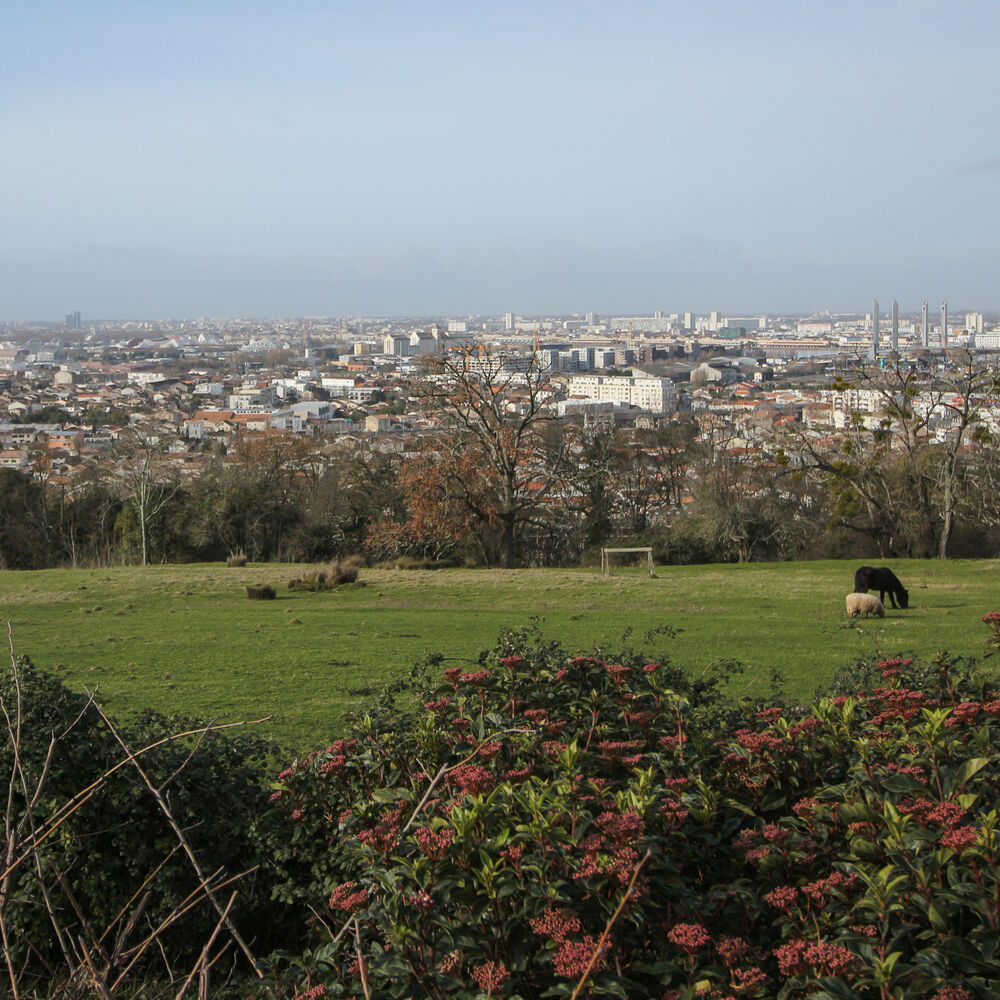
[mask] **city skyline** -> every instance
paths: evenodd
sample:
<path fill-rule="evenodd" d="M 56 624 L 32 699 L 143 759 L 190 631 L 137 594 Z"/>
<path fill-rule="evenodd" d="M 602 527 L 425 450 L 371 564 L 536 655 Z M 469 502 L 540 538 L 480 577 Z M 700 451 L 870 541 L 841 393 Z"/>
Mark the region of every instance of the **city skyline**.
<path fill-rule="evenodd" d="M 105 0 L 80 8 L 63 0 L 43 0 L 5 12 L 6 52 L 0 71 L 0 125 L 9 142 L 0 173 L 7 196 L 0 208 L 0 321 L 57 319 L 78 309 L 84 317 L 378 315 L 569 314 L 586 308 L 609 314 L 672 308 L 770 313 L 859 312 L 887 289 L 906 315 L 942 298 L 986 313 L 1000 308 L 994 274 L 1000 246 L 1000 144 L 987 129 L 997 72 L 990 48 L 1000 26 L 1000 9 L 985 1 L 811 5 L 782 0 L 755 7 L 716 0 L 689 9 L 680 3 L 513 2 L 500 8 L 434 0 L 415 9 L 388 2 L 245 4 L 182 2 L 153 10 Z"/>

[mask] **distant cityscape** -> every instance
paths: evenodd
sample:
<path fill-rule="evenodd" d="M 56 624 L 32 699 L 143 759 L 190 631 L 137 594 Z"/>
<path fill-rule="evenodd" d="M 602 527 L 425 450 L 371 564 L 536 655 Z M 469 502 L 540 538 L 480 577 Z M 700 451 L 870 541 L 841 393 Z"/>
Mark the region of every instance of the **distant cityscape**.
<path fill-rule="evenodd" d="M 870 344 L 872 358 L 887 350 L 960 347 L 993 351 L 1000 347 L 1000 321 L 986 312 L 949 313 L 947 298 L 937 307 L 924 300 L 919 314 L 901 314 L 895 299 L 885 311 L 875 299 L 867 313 L 847 314 L 780 315 L 678 312 L 629 315 L 576 314 L 568 316 L 524 316 L 511 312 L 498 316 L 436 317 L 328 317 L 245 319 L 85 320 L 79 310 L 66 314 L 64 322 L 30 321 L 0 321 L 0 336 L 10 339 L 6 351 L 25 341 L 47 349 L 74 346 L 86 352 L 108 348 L 134 352 L 181 351 L 187 354 L 236 348 L 249 351 L 303 348 L 331 349 L 340 346 L 358 346 L 358 352 L 339 351 L 337 358 L 368 357 L 373 365 L 397 364 L 396 359 L 430 353 L 443 343 L 490 342 L 512 349 L 545 340 L 554 370 L 571 370 L 581 359 L 559 355 L 580 345 L 604 354 L 591 356 L 591 368 L 620 362 L 608 360 L 608 352 L 656 349 L 671 355 L 713 345 L 728 349 L 736 347 L 753 356 L 793 358 L 857 351 L 860 345 Z"/>
<path fill-rule="evenodd" d="M 854 367 L 900 361 L 929 369 L 947 365 L 951 352 L 964 349 L 986 358 L 1000 351 L 1000 323 L 981 312 L 949 313 L 947 301 L 904 315 L 893 300 L 886 311 L 874 300 L 868 313 L 851 315 L 773 316 L 683 312 L 646 315 L 488 316 L 437 319 L 368 317 L 130 321 L 91 320 L 73 310 L 62 323 L 0 323 L 0 466 L 70 485 L 95 465 L 114 465 L 110 444 L 126 430 L 146 434 L 174 457 L 180 473 L 194 477 L 205 462 L 205 443 L 248 432 L 281 432 L 331 443 L 363 436 L 372 447 L 403 452 L 417 435 L 440 430 L 443 421 L 416 389 L 429 376 L 427 361 L 457 351 L 494 357 L 500 373 L 514 381 L 527 369 L 546 374 L 549 406 L 553 415 L 639 427 L 673 419 L 678 414 L 710 413 L 749 447 L 774 448 L 774 429 L 785 420 L 835 433 L 860 406 L 870 422 L 881 418 L 878 394 L 836 387 L 837 376 Z M 992 401 L 981 410 L 985 424 L 1000 432 L 1000 410 Z"/>

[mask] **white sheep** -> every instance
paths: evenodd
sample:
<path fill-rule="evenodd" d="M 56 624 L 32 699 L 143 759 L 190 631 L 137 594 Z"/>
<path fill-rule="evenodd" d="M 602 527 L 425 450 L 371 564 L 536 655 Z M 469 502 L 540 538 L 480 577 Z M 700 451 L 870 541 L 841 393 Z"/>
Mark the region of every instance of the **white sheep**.
<path fill-rule="evenodd" d="M 880 599 L 873 595 L 862 593 L 851 593 L 846 596 L 847 615 L 852 618 L 862 614 L 866 616 L 873 614 L 879 617 L 884 617 L 884 607 Z"/>

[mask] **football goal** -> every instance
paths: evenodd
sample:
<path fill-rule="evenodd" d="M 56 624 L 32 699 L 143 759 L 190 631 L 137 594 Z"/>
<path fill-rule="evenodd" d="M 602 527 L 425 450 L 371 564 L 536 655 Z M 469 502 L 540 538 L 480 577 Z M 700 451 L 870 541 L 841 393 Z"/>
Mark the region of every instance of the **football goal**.
<path fill-rule="evenodd" d="M 652 547 L 630 547 L 628 548 L 602 548 L 601 552 L 602 558 L 602 575 L 610 575 L 611 571 L 611 560 L 610 556 L 614 555 L 629 554 L 645 554 L 647 558 L 648 572 L 650 577 L 656 577 L 654 566 L 652 551 Z"/>

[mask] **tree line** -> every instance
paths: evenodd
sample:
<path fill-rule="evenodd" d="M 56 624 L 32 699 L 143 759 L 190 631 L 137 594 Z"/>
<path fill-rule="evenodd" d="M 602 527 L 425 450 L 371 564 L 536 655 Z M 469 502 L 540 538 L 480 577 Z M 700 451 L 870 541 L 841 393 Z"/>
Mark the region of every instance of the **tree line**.
<path fill-rule="evenodd" d="M 421 389 L 428 410 L 440 416 L 436 429 L 409 440 L 408 452 L 384 450 L 371 440 L 330 445 L 290 434 L 244 434 L 211 455 L 196 477 L 183 478 L 161 442 L 135 432 L 117 444 L 116 466 L 96 467 L 70 487 L 0 469 L 0 568 L 38 568 L 43 566 L 220 560 L 237 551 L 254 560 L 319 561 L 359 554 L 372 563 L 403 560 L 485 566 L 570 565 L 595 558 L 605 544 L 651 544 L 660 564 L 836 557 L 992 556 L 1000 547 L 1000 460 L 985 412 L 997 393 L 997 375 L 968 358 L 943 379 L 900 364 L 854 378 L 880 400 L 877 420 L 854 412 L 837 438 L 817 437 L 800 420 L 748 434 L 712 413 L 681 415 L 650 428 L 618 427 L 551 415 L 549 377 L 537 367 L 509 373 L 499 357 L 462 355 L 442 360 Z"/>

